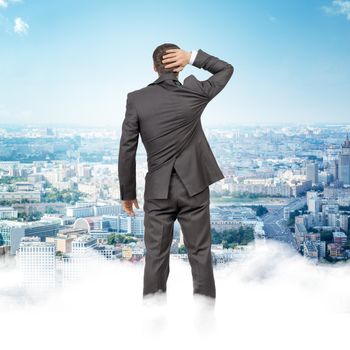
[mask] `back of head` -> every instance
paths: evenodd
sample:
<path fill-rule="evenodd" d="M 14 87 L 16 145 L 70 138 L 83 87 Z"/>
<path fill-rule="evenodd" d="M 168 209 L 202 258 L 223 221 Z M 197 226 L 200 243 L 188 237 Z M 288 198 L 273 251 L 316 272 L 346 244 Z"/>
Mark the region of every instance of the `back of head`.
<path fill-rule="evenodd" d="M 153 60 L 155 68 L 159 74 L 161 74 L 169 72 L 173 72 L 174 67 L 170 68 L 164 68 L 165 65 L 170 63 L 163 64 L 162 62 L 163 58 L 162 56 L 166 54 L 166 50 L 171 49 L 180 49 L 180 47 L 175 44 L 169 43 L 165 43 L 160 45 L 154 50 L 153 55 Z"/>

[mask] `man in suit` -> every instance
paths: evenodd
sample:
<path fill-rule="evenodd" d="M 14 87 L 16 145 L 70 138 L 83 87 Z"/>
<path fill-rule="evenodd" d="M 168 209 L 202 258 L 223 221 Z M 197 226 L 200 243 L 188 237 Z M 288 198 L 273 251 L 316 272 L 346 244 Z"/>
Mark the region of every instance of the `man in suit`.
<path fill-rule="evenodd" d="M 164 294 L 169 273 L 169 257 L 173 234 L 174 220 L 179 221 L 188 255 L 193 281 L 193 294 L 200 294 L 216 299 L 216 292 L 211 253 L 211 237 L 209 203 L 209 185 L 224 178 L 202 129 L 201 116 L 206 106 L 225 86 L 231 77 L 234 70 L 232 65 L 201 50 L 189 52 L 181 49 L 175 44 L 166 43 L 157 47 L 153 54 L 153 68 L 158 74 L 158 78 L 147 86 L 138 90 L 128 93 L 120 143 L 118 165 L 120 192 L 123 208 L 128 215 L 134 215 L 133 206 L 139 208 L 136 196 L 136 163 L 135 159 L 139 136 L 140 135 L 147 153 L 148 171 L 145 178 L 144 207 L 145 245 L 146 249 L 144 275 L 143 296 L 155 294 Z M 212 73 L 209 79 L 200 81 L 193 74 L 185 78 L 183 84 L 178 80 L 178 74 L 188 64 Z"/>

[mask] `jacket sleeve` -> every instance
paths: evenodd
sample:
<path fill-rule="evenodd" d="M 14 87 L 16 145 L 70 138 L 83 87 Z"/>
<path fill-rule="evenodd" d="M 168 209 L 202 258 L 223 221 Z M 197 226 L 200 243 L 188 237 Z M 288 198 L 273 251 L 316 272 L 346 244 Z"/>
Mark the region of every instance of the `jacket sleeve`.
<path fill-rule="evenodd" d="M 230 79 L 234 71 L 234 69 L 232 65 L 216 57 L 211 55 L 200 49 L 199 49 L 192 66 L 206 70 L 213 74 L 209 79 L 202 81 L 197 80 L 205 96 L 210 100 L 218 94 L 225 86 Z"/>
<path fill-rule="evenodd" d="M 122 131 L 119 148 L 118 167 L 118 174 L 120 189 L 120 200 L 129 200 L 136 199 L 136 154 L 139 136 L 139 124 L 137 112 L 129 92 L 127 96 L 126 109 L 125 117 L 122 124 Z"/>

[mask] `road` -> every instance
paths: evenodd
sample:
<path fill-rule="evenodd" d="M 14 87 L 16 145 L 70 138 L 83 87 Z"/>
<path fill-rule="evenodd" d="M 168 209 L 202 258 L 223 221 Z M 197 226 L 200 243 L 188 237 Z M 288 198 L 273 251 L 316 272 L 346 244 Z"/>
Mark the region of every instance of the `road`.
<path fill-rule="evenodd" d="M 283 217 L 284 206 L 266 206 L 269 212 L 261 217 L 264 223 L 264 228 L 265 234 L 267 239 L 273 239 L 287 243 L 296 246 L 291 232 L 286 225 L 286 223 Z M 287 205 L 292 213 L 294 210 L 302 208 L 306 203 L 306 197 L 299 197 L 297 198 L 292 198 L 288 205 Z"/>

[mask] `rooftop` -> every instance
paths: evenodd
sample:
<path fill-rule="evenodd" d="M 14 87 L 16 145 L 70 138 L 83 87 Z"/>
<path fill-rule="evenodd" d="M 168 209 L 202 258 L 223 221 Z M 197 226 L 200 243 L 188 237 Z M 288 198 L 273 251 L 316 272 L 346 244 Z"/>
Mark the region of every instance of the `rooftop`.
<path fill-rule="evenodd" d="M 333 232 L 333 237 L 342 238 L 347 238 L 346 234 L 344 232 L 338 231 L 337 232 Z"/>

